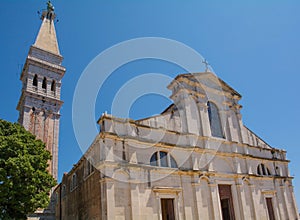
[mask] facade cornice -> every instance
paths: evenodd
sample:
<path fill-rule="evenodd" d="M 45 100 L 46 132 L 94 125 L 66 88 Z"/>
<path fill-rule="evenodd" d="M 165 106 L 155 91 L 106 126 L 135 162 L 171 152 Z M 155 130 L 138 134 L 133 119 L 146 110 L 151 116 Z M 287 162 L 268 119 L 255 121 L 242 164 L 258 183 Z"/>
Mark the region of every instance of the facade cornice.
<path fill-rule="evenodd" d="M 142 170 L 148 171 L 152 171 L 164 175 L 164 174 L 179 175 L 185 175 L 194 177 L 198 175 L 200 179 L 202 175 L 205 175 L 211 180 L 212 185 L 217 177 L 226 178 L 241 179 L 246 176 L 251 180 L 269 180 L 271 181 L 275 179 L 290 180 L 294 178 L 290 176 L 276 176 L 272 175 L 266 176 L 262 176 L 254 174 L 244 173 L 224 173 L 212 171 L 191 170 L 189 169 L 186 170 L 170 168 L 153 166 L 144 164 L 134 164 L 127 162 L 102 161 L 96 165 L 97 170 L 104 173 L 107 168 L 113 168 L 114 170 L 120 168 L 120 167 L 132 170 L 136 170 L 140 172 Z M 104 179 L 114 180 L 110 177 L 104 176 Z M 129 177 L 128 182 L 134 181 L 136 180 Z M 193 185 L 198 185 L 198 182 L 194 182 Z M 71 175 L 73 172 L 70 171 L 69 174 Z"/>
<path fill-rule="evenodd" d="M 162 128 L 157 128 L 142 124 L 132 119 L 127 119 L 119 118 L 109 115 L 105 114 L 101 116 L 97 122 L 100 126 L 102 122 L 106 120 L 110 120 L 114 122 L 126 123 L 130 123 L 130 125 L 139 128 L 139 127 L 158 131 L 161 131 L 165 133 L 176 135 L 187 135 L 193 137 L 194 137 L 199 140 L 208 139 L 215 141 L 220 142 L 227 144 L 235 144 L 239 146 L 243 146 L 257 149 L 261 149 L 270 151 L 274 151 L 280 153 L 286 153 L 286 151 L 282 149 L 273 148 L 260 138 L 252 132 L 260 140 L 265 143 L 266 146 L 269 146 L 269 148 L 265 147 L 255 146 L 245 143 L 235 142 L 230 141 L 226 139 L 204 136 L 199 136 L 195 134 L 189 133 L 183 133 L 175 131 Z M 250 130 L 246 127 L 250 132 L 252 130 Z"/>
<path fill-rule="evenodd" d="M 256 156 L 249 154 L 243 154 L 235 152 L 222 152 L 218 150 L 211 149 L 205 148 L 201 148 L 198 146 L 184 146 L 171 144 L 167 143 L 159 142 L 158 143 L 145 140 L 136 139 L 131 136 L 120 136 L 114 133 L 106 132 L 101 132 L 102 137 L 103 139 L 108 138 L 121 141 L 126 139 L 138 143 L 147 144 L 151 146 L 166 148 L 171 148 L 169 149 L 177 148 L 181 150 L 188 151 L 193 151 L 201 153 L 206 153 L 215 154 L 219 156 L 230 157 L 232 158 L 237 157 L 247 159 L 264 160 L 276 162 L 277 161 L 287 163 L 291 162 L 289 160 L 261 157 Z M 266 149 L 264 150 L 268 150 L 270 149 Z"/>

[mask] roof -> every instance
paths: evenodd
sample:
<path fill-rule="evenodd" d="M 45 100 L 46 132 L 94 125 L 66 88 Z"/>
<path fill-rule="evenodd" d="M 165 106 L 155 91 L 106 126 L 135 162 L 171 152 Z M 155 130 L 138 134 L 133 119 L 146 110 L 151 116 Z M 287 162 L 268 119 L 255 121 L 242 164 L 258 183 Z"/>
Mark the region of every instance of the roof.
<path fill-rule="evenodd" d="M 53 20 L 47 19 L 47 17 L 44 17 L 37 37 L 35 42 L 33 46 L 54 54 L 59 55 L 60 55 L 56 33 L 55 29 L 54 22 Z"/>

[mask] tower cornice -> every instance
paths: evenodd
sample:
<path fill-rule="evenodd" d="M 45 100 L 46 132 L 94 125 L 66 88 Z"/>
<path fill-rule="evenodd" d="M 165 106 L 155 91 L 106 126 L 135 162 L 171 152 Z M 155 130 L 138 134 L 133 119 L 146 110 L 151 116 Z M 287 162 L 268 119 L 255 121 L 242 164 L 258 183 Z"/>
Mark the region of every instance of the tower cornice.
<path fill-rule="evenodd" d="M 21 110 L 20 106 L 22 105 L 22 101 L 23 102 L 25 97 L 30 97 L 43 102 L 47 103 L 51 103 L 56 104 L 56 106 L 58 109 L 59 110 L 63 104 L 64 102 L 62 100 L 54 98 L 54 97 L 45 96 L 41 94 L 37 94 L 33 92 L 29 91 L 23 90 L 20 98 L 16 109 L 20 111 Z"/>
<path fill-rule="evenodd" d="M 60 77 L 63 77 L 65 73 L 66 69 L 66 68 L 60 65 L 51 63 L 32 56 L 30 55 L 28 55 L 25 63 L 21 74 L 20 78 L 22 81 L 25 74 L 26 72 L 27 74 L 27 69 L 29 65 L 33 65 L 50 71 L 54 72 L 60 75 Z"/>
<path fill-rule="evenodd" d="M 31 54 L 33 50 L 39 50 L 41 52 L 45 53 L 49 56 L 51 56 L 56 57 L 61 63 L 63 59 L 63 56 L 62 55 L 51 52 L 44 49 L 35 45 L 33 45 L 30 47 L 29 54 Z"/>

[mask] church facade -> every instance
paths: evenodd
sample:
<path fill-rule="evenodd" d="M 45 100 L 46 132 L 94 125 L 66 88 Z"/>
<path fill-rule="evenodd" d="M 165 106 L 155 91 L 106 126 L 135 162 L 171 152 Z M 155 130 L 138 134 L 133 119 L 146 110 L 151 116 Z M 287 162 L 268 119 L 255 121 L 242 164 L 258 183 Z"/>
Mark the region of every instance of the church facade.
<path fill-rule="evenodd" d="M 138 120 L 119 118 L 104 113 L 98 120 L 100 131 L 87 151 L 68 173 L 65 173 L 60 184 L 56 187 L 52 195 L 52 200 L 55 204 L 49 215 L 42 217 L 37 214 L 30 219 L 41 219 L 84 220 L 95 219 L 174 220 L 192 219 L 219 220 L 261 220 L 298 219 L 298 211 L 294 195 L 292 181 L 288 166 L 290 161 L 286 159 L 286 151 L 272 147 L 243 124 L 240 111 L 242 107 L 239 103 L 241 95 L 213 73 L 208 70 L 204 72 L 180 74 L 167 86 L 172 92 L 173 104 L 160 114 L 152 117 Z M 60 99 L 61 81 L 66 69 L 61 65 L 62 59 L 59 50 L 54 25 L 55 13 L 50 8 L 42 14 L 42 24 L 36 41 L 30 49 L 21 77 L 23 85 L 21 97 L 17 108 L 20 112 L 19 123 L 46 143 L 46 147 L 52 153 L 52 159 L 49 163 L 49 171 L 56 179 L 57 175 L 58 144 L 60 109 L 63 103 Z"/>
<path fill-rule="evenodd" d="M 271 147 L 243 124 L 240 112 L 241 107 L 238 103 L 242 96 L 212 73 L 208 72 L 178 75 L 168 87 L 172 92 L 171 98 L 174 103 L 159 115 L 141 120 L 124 119 L 105 114 L 98 120 L 100 131 L 93 143 L 78 163 L 74 165 L 73 169 L 64 175 L 61 183 L 57 188 L 56 219 L 158 219 L 162 220 L 173 219 L 222 219 L 226 220 L 241 219 L 273 220 L 278 219 L 298 219 L 298 214 L 292 186 L 292 178 L 289 174 L 288 163 L 285 151 Z"/>

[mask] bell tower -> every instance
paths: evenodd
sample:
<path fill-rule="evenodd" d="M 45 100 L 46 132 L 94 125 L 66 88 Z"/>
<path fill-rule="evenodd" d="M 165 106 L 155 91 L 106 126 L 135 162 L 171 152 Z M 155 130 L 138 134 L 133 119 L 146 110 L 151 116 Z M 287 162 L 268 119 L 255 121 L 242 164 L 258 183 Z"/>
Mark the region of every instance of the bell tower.
<path fill-rule="evenodd" d="M 43 11 L 41 18 L 42 22 L 36 39 L 34 44 L 30 47 L 29 52 L 24 65 L 20 79 L 22 82 L 22 92 L 17 107 L 19 114 L 18 122 L 39 139 L 43 141 L 46 145 L 47 150 L 51 153 L 52 159 L 49 163 L 49 171 L 55 179 L 57 179 L 58 165 L 58 145 L 59 135 L 60 109 L 63 103 L 60 98 L 61 88 L 61 81 L 66 70 L 61 64 L 63 59 L 60 53 L 54 24 L 55 14 L 53 5 L 49 1 L 47 4 L 47 10 Z"/>

